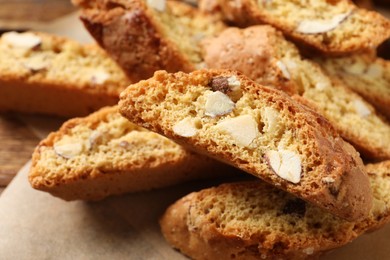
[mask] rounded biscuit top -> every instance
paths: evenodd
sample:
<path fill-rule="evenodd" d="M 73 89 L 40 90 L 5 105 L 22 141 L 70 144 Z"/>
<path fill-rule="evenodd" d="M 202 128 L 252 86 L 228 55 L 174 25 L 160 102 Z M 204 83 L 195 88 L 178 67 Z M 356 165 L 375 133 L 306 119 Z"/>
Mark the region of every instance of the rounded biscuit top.
<path fill-rule="evenodd" d="M 372 198 L 368 179 L 361 160 L 354 148 L 345 142 L 326 119 L 291 98 L 283 92 L 257 84 L 241 74 L 230 70 L 202 70 L 187 74 L 180 72 L 171 74 L 164 71 L 155 72 L 154 77 L 129 86 L 121 95 L 119 105 L 121 113 L 131 121 L 164 135 L 185 146 L 239 168 L 293 194 L 347 219 L 354 220 L 367 216 L 372 204 Z M 221 103 L 217 110 L 209 102 Z M 226 96 L 234 103 L 226 102 Z"/>

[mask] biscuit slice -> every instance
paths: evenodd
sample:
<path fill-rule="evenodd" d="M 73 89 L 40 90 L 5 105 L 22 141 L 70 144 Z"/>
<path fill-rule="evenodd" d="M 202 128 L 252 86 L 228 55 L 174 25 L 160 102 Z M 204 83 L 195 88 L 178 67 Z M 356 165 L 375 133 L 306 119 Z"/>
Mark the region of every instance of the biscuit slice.
<path fill-rule="evenodd" d="M 302 101 L 314 108 L 331 122 L 342 136 L 354 145 L 364 157 L 378 160 L 385 159 L 390 159 L 390 124 L 377 115 L 374 107 L 360 96 L 346 87 L 343 82 L 328 76 L 318 65 L 311 61 L 303 59 L 300 55 L 298 49 L 291 43 L 285 40 L 280 32 L 270 26 L 253 26 L 245 29 L 230 28 L 221 33 L 218 37 L 208 39 L 203 42 L 203 49 L 206 66 L 212 68 L 238 70 L 260 83 L 287 91 L 283 86 L 288 86 L 289 93 L 303 97 Z M 385 84 L 383 79 L 374 84 Z M 382 79 L 388 77 L 383 75 Z M 377 69 L 376 65 L 372 70 Z M 372 87 L 369 84 L 366 88 Z"/>
<path fill-rule="evenodd" d="M 116 107 L 107 107 L 84 118 L 69 119 L 57 132 L 52 133 L 38 145 L 33 154 L 32 165 L 29 175 L 29 180 L 33 188 L 47 192 L 65 200 L 99 200 L 111 195 L 142 191 L 164 187 L 190 180 L 214 177 L 225 171 L 232 172 L 230 168 L 215 161 L 188 151 L 175 143 L 159 135 L 146 130 L 131 123 L 120 115 Z"/>
<path fill-rule="evenodd" d="M 261 1 L 253 0 L 236 0 L 228 1 L 218 0 L 218 6 L 222 11 L 224 18 L 243 26 L 258 24 L 268 24 L 280 30 L 287 36 L 296 42 L 312 48 L 327 55 L 343 55 L 367 50 L 374 49 L 385 40 L 390 37 L 390 21 L 385 18 L 377 12 L 370 11 L 356 7 L 351 1 L 344 0 L 338 1 L 314 0 L 307 1 L 301 0 L 296 1 L 278 0 Z M 200 4 L 201 7 L 205 5 Z"/>
<path fill-rule="evenodd" d="M 371 193 L 368 180 L 358 153 L 340 137 L 326 119 L 293 100 L 285 93 L 272 88 L 259 85 L 240 74 L 229 70 L 202 70 L 188 74 L 181 72 L 172 75 L 164 71 L 156 72 L 153 78 L 131 85 L 122 93 L 119 105 L 121 113 L 131 121 L 164 135 L 197 151 L 203 153 L 239 168 L 276 186 L 345 218 L 351 220 L 365 217 L 371 206 Z M 329 178 L 335 182 L 325 182 Z"/>
<path fill-rule="evenodd" d="M 22 33 L 9 32 L 0 37 L 0 111 L 16 111 L 26 113 L 34 113 L 54 115 L 65 117 L 84 116 L 105 106 L 117 104 L 119 94 L 130 82 L 117 64 L 109 58 L 105 52 L 95 45 L 82 45 L 69 39 L 39 32 L 26 32 Z"/>
<path fill-rule="evenodd" d="M 390 118 L 390 62 L 368 54 L 366 55 L 355 55 L 339 58 L 323 58 L 315 59 L 331 76 L 336 77 L 352 90 L 358 93 L 368 101 L 375 106 L 378 111 Z"/>
<path fill-rule="evenodd" d="M 371 186 L 374 192 L 374 200 L 378 206 L 373 208 L 367 218 L 361 221 L 353 222 L 346 221 L 330 214 L 291 195 L 258 181 L 225 184 L 189 194 L 170 206 L 160 220 L 160 224 L 164 237 L 172 246 L 193 259 L 314 259 L 326 251 L 343 246 L 365 232 L 389 222 L 390 194 L 390 166 L 388 161 L 382 172 L 370 176 Z M 369 167 L 374 171 L 384 165 L 373 165 Z"/>
<path fill-rule="evenodd" d="M 373 193 L 373 206 L 371 210 L 368 218 L 364 221 L 358 223 L 355 227 L 356 230 L 360 229 L 361 230 L 372 231 L 380 228 L 384 225 L 390 222 L 390 160 L 377 163 L 370 163 L 365 165 L 366 170 L 369 176 L 370 181 L 371 185 L 371 189 Z"/>
<path fill-rule="evenodd" d="M 156 70 L 164 69 L 171 72 L 182 71 L 189 72 L 203 65 L 199 44 L 200 40 L 208 36 L 214 36 L 226 27 L 216 16 L 201 13 L 198 9 L 187 4 L 176 1 L 110 0 L 106 1 L 72 0 L 77 5 L 82 7 L 82 20 L 91 34 L 97 41 L 127 73 L 130 79 L 135 82 L 151 77 Z"/>

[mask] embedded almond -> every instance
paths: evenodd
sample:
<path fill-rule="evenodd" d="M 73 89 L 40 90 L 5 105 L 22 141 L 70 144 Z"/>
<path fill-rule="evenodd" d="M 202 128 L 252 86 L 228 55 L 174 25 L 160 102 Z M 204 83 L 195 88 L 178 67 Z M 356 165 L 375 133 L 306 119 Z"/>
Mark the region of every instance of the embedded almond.
<path fill-rule="evenodd" d="M 10 45 L 16 48 L 28 49 L 32 49 L 40 45 L 42 42 L 41 38 L 32 33 L 25 33 L 9 32 L 4 34 L 3 33 L 2 40 L 4 41 Z"/>
<path fill-rule="evenodd" d="M 224 115 L 229 113 L 234 109 L 235 105 L 235 103 L 225 94 L 219 91 L 215 91 L 217 92 L 209 92 L 206 97 L 205 110 L 205 114 L 209 116 L 214 117 Z"/>
<path fill-rule="evenodd" d="M 331 19 L 327 20 L 305 20 L 299 23 L 299 24 L 296 30 L 301 33 L 306 34 L 314 34 L 327 32 L 333 30 L 341 24 L 352 12 L 350 10 L 349 12 L 336 15 Z"/>
<path fill-rule="evenodd" d="M 161 12 L 165 11 L 166 5 L 166 1 L 164 0 L 147 0 L 147 5 L 155 9 L 160 12 Z"/>
<path fill-rule="evenodd" d="M 322 178 L 322 182 L 327 184 L 332 183 L 336 182 L 335 181 L 335 179 L 331 177 L 327 176 L 329 177 L 326 177 Z"/>
<path fill-rule="evenodd" d="M 178 135 L 184 137 L 191 137 L 196 135 L 198 131 L 192 118 L 188 117 L 176 123 L 173 127 L 173 132 Z"/>
<path fill-rule="evenodd" d="M 291 77 L 289 72 L 285 64 L 281 61 L 277 61 L 276 64 L 276 65 L 281 71 L 283 75 L 286 79 L 290 79 Z"/>
<path fill-rule="evenodd" d="M 228 77 L 227 80 L 229 87 L 231 87 L 232 91 L 233 90 L 236 88 L 241 86 L 241 82 L 238 80 L 236 76 L 230 76 L 232 77 Z"/>
<path fill-rule="evenodd" d="M 296 184 L 300 182 L 301 176 L 301 160 L 298 154 L 294 152 L 287 150 L 282 150 L 274 151 L 276 150 L 266 151 L 265 155 L 269 165 L 276 175 L 288 181 Z"/>
<path fill-rule="evenodd" d="M 45 56 L 40 55 L 38 56 L 34 56 L 28 59 L 24 62 L 23 63 L 24 66 L 33 72 L 36 72 L 44 70 L 49 68 L 50 64 L 50 63 Z"/>
<path fill-rule="evenodd" d="M 308 247 L 310 248 L 306 248 L 303 250 L 303 254 L 304 253 L 308 255 L 312 255 L 314 252 L 314 248 L 312 247 Z"/>
<path fill-rule="evenodd" d="M 278 111 L 271 107 L 265 107 L 263 112 L 262 115 L 263 121 L 265 125 L 263 129 L 263 132 L 268 132 L 272 133 L 275 132 L 280 121 L 279 119 L 280 115 Z"/>
<path fill-rule="evenodd" d="M 88 149 L 92 149 L 94 146 L 99 145 L 103 143 L 104 135 L 104 134 L 99 131 L 95 130 L 90 134 L 89 139 L 89 145 Z"/>
<path fill-rule="evenodd" d="M 256 120 L 250 115 L 243 115 L 238 117 L 226 119 L 219 123 L 214 127 L 221 132 L 226 133 L 232 137 L 236 144 L 246 147 L 250 145 L 259 134 L 258 126 Z"/>
<path fill-rule="evenodd" d="M 371 111 L 367 105 L 361 100 L 356 99 L 355 101 L 354 99 L 354 106 L 355 110 L 360 116 L 364 118 L 365 117 L 369 116 L 371 113 Z"/>
<path fill-rule="evenodd" d="M 106 71 L 102 70 L 98 70 L 94 72 L 93 72 L 90 80 L 93 84 L 97 84 L 100 85 L 105 83 L 110 77 L 110 76 Z"/>
<path fill-rule="evenodd" d="M 317 82 L 315 85 L 315 89 L 322 91 L 323 90 L 327 89 L 329 86 L 330 85 L 326 82 L 322 81 L 321 82 Z"/>
<path fill-rule="evenodd" d="M 57 155 L 58 155 L 67 159 L 70 159 L 82 153 L 83 149 L 83 145 L 81 143 L 77 142 L 75 143 L 70 143 L 54 144 L 53 148 Z"/>

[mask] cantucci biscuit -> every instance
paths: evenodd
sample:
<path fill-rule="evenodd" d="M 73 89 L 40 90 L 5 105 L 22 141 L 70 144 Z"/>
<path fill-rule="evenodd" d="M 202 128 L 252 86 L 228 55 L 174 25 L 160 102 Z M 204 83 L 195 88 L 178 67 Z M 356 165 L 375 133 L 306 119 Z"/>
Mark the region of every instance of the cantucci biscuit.
<path fill-rule="evenodd" d="M 224 29 L 225 25 L 215 16 L 204 14 L 190 5 L 176 1 L 111 0 L 106 1 L 72 0 L 77 5 L 82 7 L 82 20 L 91 34 L 97 41 L 127 73 L 134 82 L 151 77 L 156 70 L 164 69 L 171 72 L 182 71 L 189 72 L 203 65 L 199 44 L 200 40 L 206 37 L 215 35 Z"/>
<path fill-rule="evenodd" d="M 371 193 L 368 179 L 358 153 L 340 137 L 326 119 L 290 98 L 286 93 L 260 85 L 240 74 L 229 70 L 202 70 L 187 74 L 180 72 L 173 75 L 163 71 L 156 72 L 153 78 L 131 85 L 122 93 L 119 105 L 121 113 L 131 121 L 168 137 L 184 145 L 239 168 L 293 194 L 347 219 L 358 219 L 367 215 L 371 205 Z M 326 182 L 328 178 L 332 178 L 335 182 Z"/>
<path fill-rule="evenodd" d="M 300 100 L 311 106 L 329 120 L 336 128 L 341 135 L 355 146 L 364 157 L 378 159 L 390 159 L 390 124 L 376 114 L 374 107 L 360 96 L 346 87 L 341 81 L 330 77 L 321 69 L 319 65 L 311 61 L 303 59 L 294 45 L 283 38 L 282 34 L 270 26 L 254 26 L 243 29 L 233 28 L 227 29 L 217 37 L 205 40 L 203 46 L 205 65 L 210 68 L 239 70 L 259 83 L 281 89 L 304 98 Z M 385 72 L 387 67 L 373 65 L 370 73 L 384 73 L 373 85 L 381 85 L 382 93 L 387 94 L 386 77 Z M 371 88 L 368 84 L 364 89 Z M 368 80 L 368 76 L 360 75 L 364 77 Z M 386 94 L 382 99 L 386 99 Z M 354 89 L 359 88 L 355 85 Z"/>
<path fill-rule="evenodd" d="M 65 117 L 84 116 L 105 106 L 117 104 L 119 94 L 130 82 L 118 65 L 107 56 L 105 52 L 95 45 L 82 45 L 69 39 L 39 32 L 27 32 L 21 33 L 9 32 L 2 35 L 0 39 L 0 111 L 13 111 L 54 115 Z"/>
<path fill-rule="evenodd" d="M 287 36 L 296 42 L 313 48 L 325 54 L 338 55 L 374 49 L 385 40 L 390 37 L 390 21 L 385 18 L 378 13 L 359 8 L 349 1 L 345 0 L 337 1 L 315 0 L 306 1 L 302 0 L 295 1 L 277 0 L 262 1 L 254 0 L 234 0 L 230 1 L 216 0 L 218 4 L 212 3 L 221 9 L 225 19 L 243 26 L 258 24 L 268 24 L 280 30 Z M 204 0 L 207 2 L 214 2 L 210 0 Z M 201 7 L 206 5 L 200 4 Z"/>
<path fill-rule="evenodd" d="M 383 114 L 390 118 L 390 62 L 368 54 L 366 55 L 355 55 L 339 58 L 327 58 L 315 59 L 331 76 L 336 77 L 344 83 L 349 88 L 358 93 L 373 105 Z"/>
<path fill-rule="evenodd" d="M 314 259 L 326 251 L 343 246 L 365 232 L 370 231 L 388 223 L 390 215 L 390 165 L 388 161 L 383 163 L 371 165 L 367 167 L 370 174 L 370 181 L 374 196 L 374 206 L 366 219 L 355 222 L 345 221 L 301 200 L 285 192 L 276 189 L 264 183 L 256 181 L 224 184 L 219 186 L 191 193 L 170 206 L 162 217 L 160 223 L 163 235 L 172 246 L 193 259 Z"/>
<path fill-rule="evenodd" d="M 159 135 L 146 130 L 131 123 L 120 115 L 116 107 L 109 107 L 100 110 L 84 118 L 71 119 L 63 125 L 59 131 L 52 133 L 38 145 L 33 155 L 32 166 L 29 175 L 29 180 L 33 188 L 47 192 L 57 197 L 67 200 L 97 200 L 112 195 L 141 191 L 164 187 L 190 180 L 220 176 L 224 172 L 232 172 L 231 168 L 210 159 L 188 151 L 175 143 Z"/>

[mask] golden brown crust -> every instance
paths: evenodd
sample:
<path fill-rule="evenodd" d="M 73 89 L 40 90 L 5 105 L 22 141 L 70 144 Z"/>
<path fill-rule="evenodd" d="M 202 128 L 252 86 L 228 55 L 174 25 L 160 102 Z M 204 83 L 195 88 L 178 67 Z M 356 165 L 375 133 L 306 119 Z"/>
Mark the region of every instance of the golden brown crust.
<path fill-rule="evenodd" d="M 231 21 L 237 22 L 240 26 L 246 26 L 256 24 L 269 24 L 282 31 L 287 37 L 304 46 L 309 46 L 318 51 L 328 55 L 344 55 L 350 53 L 354 53 L 372 49 L 376 47 L 385 40 L 390 37 L 390 22 L 378 13 L 358 8 L 348 1 L 337 1 L 337 4 L 331 4 L 325 1 L 310 3 L 308 7 L 303 8 L 307 3 L 302 1 L 289 5 L 287 1 L 266 1 L 244 0 L 235 0 L 231 1 L 219 1 L 223 13 L 225 18 Z M 333 12 L 335 10 L 333 17 L 328 17 L 329 20 L 338 14 L 351 12 L 345 20 L 338 25 L 335 29 L 321 33 L 317 33 L 309 34 L 298 32 L 296 23 L 305 20 L 321 20 L 323 15 Z M 307 12 L 307 8 L 312 8 L 312 13 L 316 15 L 311 17 L 306 17 Z M 306 10 L 305 12 L 300 13 L 301 10 Z"/>
<path fill-rule="evenodd" d="M 165 39 L 152 17 L 145 8 L 139 7 L 140 8 L 122 9 L 118 7 L 112 10 L 103 11 L 89 10 L 84 11 L 81 18 L 87 28 L 93 36 L 110 54 L 121 66 L 132 80 L 136 81 L 150 77 L 156 70 L 163 68 L 169 71 L 190 71 L 194 69 L 193 65 L 185 58 L 169 40 Z"/>
<path fill-rule="evenodd" d="M 134 125 L 120 117 L 116 107 L 109 107 L 101 110 L 84 118 L 76 118 L 68 121 L 56 132 L 51 133 L 46 139 L 42 140 L 33 153 L 31 169 L 29 175 L 29 180 L 33 188 L 47 192 L 65 200 L 98 200 L 108 196 L 141 191 L 164 187 L 190 180 L 217 176 L 223 172 L 229 172 L 229 169 L 217 162 L 185 150 L 176 144 L 162 137 Z M 79 143 L 88 143 L 97 136 L 103 140 L 73 157 L 65 158 L 54 147 L 68 136 L 77 139 Z M 95 135 L 96 131 L 103 135 Z M 115 131 L 123 131 L 116 135 Z"/>
<path fill-rule="evenodd" d="M 206 67 L 216 69 L 224 69 L 239 70 L 247 76 L 260 84 L 268 86 L 273 86 L 290 94 L 297 94 L 297 86 L 283 74 L 283 72 L 277 65 L 277 57 L 282 58 L 282 53 L 271 47 L 277 45 L 275 34 L 282 36 L 280 32 L 269 26 L 263 26 L 261 31 L 254 27 L 250 27 L 244 30 L 236 28 L 228 28 L 216 37 L 204 40 L 202 44 Z"/>
<path fill-rule="evenodd" d="M 263 183 L 254 181 L 226 184 L 192 193 L 182 198 L 170 206 L 160 220 L 160 225 L 164 236 L 171 245 L 192 258 L 199 259 L 312 259 L 328 250 L 342 246 L 364 233 L 378 229 L 390 221 L 390 160 L 379 163 L 366 165 L 370 178 L 371 185 L 374 195 L 374 205 L 368 217 L 360 221 L 351 222 L 332 216 L 328 213 L 308 204 L 304 204 L 289 194 L 272 188 Z"/>
<path fill-rule="evenodd" d="M 347 57 L 335 58 L 319 58 L 315 59 L 326 71 L 330 75 L 339 79 L 349 88 L 358 93 L 374 106 L 381 113 L 390 119 L 390 62 L 377 57 L 369 53 L 370 54 L 352 55 Z"/>
<path fill-rule="evenodd" d="M 251 182 L 231 183 L 189 194 L 170 206 L 160 220 L 160 225 L 164 236 L 171 245 L 193 259 L 312 259 L 328 250 L 340 247 L 355 239 L 359 234 L 354 229 L 354 223 L 343 220 L 333 216 L 308 204 L 303 203 L 291 196 L 272 188 L 262 182 Z"/>
<path fill-rule="evenodd" d="M 181 71 L 188 72 L 194 70 L 197 64 L 190 59 L 189 54 L 180 50 L 179 43 L 170 38 L 164 30 L 163 26 L 176 26 L 175 24 L 169 25 L 163 25 L 164 21 L 159 20 L 155 11 L 150 8 L 142 1 L 127 1 L 119 0 L 103 1 L 98 1 L 99 5 L 93 7 L 83 4 L 84 9 L 81 18 L 88 30 L 97 41 L 121 66 L 126 71 L 128 76 L 134 81 L 149 78 L 156 70 L 163 69 L 172 72 Z M 167 8 L 171 8 L 174 13 L 180 13 L 186 17 L 192 17 L 196 15 L 200 15 L 196 9 L 182 3 L 171 1 L 167 1 Z M 194 44 L 194 38 L 191 43 Z"/>
<path fill-rule="evenodd" d="M 119 93 L 126 87 L 129 82 L 120 68 L 96 45 L 83 45 L 66 38 L 39 32 L 30 32 L 18 34 L 12 32 L 3 35 L 0 39 L 0 97 L 0 111 L 13 111 L 54 115 L 65 117 L 84 116 L 105 106 L 113 105 L 118 102 Z M 23 37 L 27 36 L 39 39 L 40 43 L 35 48 L 21 48 L 13 45 L 8 37 Z"/>
<path fill-rule="evenodd" d="M 188 146 L 246 171 L 276 186 L 347 219 L 357 219 L 365 216 L 371 206 L 371 195 L 368 179 L 364 171 L 362 162 L 355 150 L 340 138 L 332 126 L 321 116 L 293 101 L 285 94 L 277 90 L 259 85 L 238 73 L 226 70 L 203 70 L 187 74 L 183 73 L 169 74 L 162 71 L 156 72 L 154 78 L 129 86 L 121 95 L 120 112 L 130 120 Z M 228 119 L 230 115 L 215 118 L 201 117 L 202 109 L 200 101 L 204 92 L 208 91 L 211 79 L 222 77 L 229 78 L 233 76 L 237 77 L 243 96 L 236 110 L 232 111 L 232 117 L 243 115 L 262 109 L 269 106 L 277 110 L 285 128 L 283 130 L 286 135 L 272 137 L 267 144 L 263 139 L 258 139 L 259 145 L 254 149 L 231 144 L 232 141 L 212 130 L 221 122 Z M 302 168 L 302 178 L 298 184 L 294 184 L 279 177 L 270 169 L 267 160 L 266 151 L 274 149 L 279 149 L 277 143 L 283 144 L 288 138 L 290 132 L 294 137 L 294 147 L 299 147 L 299 143 L 306 143 L 300 148 L 290 148 L 301 150 L 304 162 Z M 195 116 L 194 120 L 199 122 L 197 128 L 198 133 L 188 138 L 178 135 L 172 127 L 187 117 Z M 335 180 L 327 184 L 321 179 L 329 175 Z M 253 117 L 263 117 L 263 115 L 254 114 Z M 248 111 L 242 113 L 237 111 Z"/>
<path fill-rule="evenodd" d="M 68 118 L 79 116 L 85 116 L 105 106 L 117 104 L 119 93 L 111 95 L 107 93 L 96 93 L 96 91 L 86 91 L 82 89 L 72 89 L 72 86 L 66 86 L 62 84 L 48 83 L 31 83 L 18 80 L 0 81 L 1 86 L 0 91 L 0 111 L 8 112 L 9 111 L 15 111 L 30 114 L 38 114 L 53 115 Z"/>
<path fill-rule="evenodd" d="M 231 28 L 227 29 L 214 39 L 207 40 L 208 45 L 204 47 L 204 54 L 207 65 L 211 68 L 235 69 L 242 72 L 261 84 L 282 89 L 290 94 L 294 93 L 303 96 L 299 99 L 327 118 L 334 126 L 342 137 L 353 144 L 364 157 L 376 160 L 390 159 L 390 146 L 386 145 L 390 140 L 390 126 L 388 122 L 378 115 L 372 105 L 346 86 L 343 82 L 325 73 L 318 64 L 302 58 L 297 48 L 291 43 L 284 39 L 282 35 L 275 29 L 267 25 L 259 25 L 243 29 Z M 386 71 L 389 69 L 377 59 L 376 63 L 366 63 L 367 72 L 382 75 L 376 77 L 360 74 L 356 77 L 353 73 L 342 75 L 349 76 L 350 84 L 357 88 L 361 85 L 371 96 L 375 91 L 381 100 L 385 100 L 388 92 Z M 356 65 L 343 67 L 347 70 L 356 70 Z M 354 59 L 350 57 L 338 58 L 343 60 Z M 351 125 L 360 125 L 360 128 L 351 128 Z M 338 68 L 337 70 L 340 74 L 342 70 Z M 363 65 L 362 72 L 366 69 Z M 376 90 L 372 90 L 374 85 Z"/>

